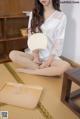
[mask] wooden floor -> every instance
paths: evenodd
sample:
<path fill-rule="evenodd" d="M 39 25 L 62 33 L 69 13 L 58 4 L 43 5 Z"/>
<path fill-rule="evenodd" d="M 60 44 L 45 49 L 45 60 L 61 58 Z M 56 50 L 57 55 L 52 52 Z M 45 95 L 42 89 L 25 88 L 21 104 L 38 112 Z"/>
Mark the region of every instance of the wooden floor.
<path fill-rule="evenodd" d="M 9 112 L 9 119 L 26 119 L 24 118 L 29 119 L 79 119 L 74 113 L 61 102 L 60 98 L 61 94 L 62 86 L 63 77 L 50 77 L 36 76 L 20 73 L 16 73 L 15 70 L 16 66 L 15 65 L 11 63 L 6 63 L 8 64 L 0 64 L 0 86 L 4 85 L 3 84 L 3 83 L 10 82 L 15 82 L 29 84 L 33 85 L 42 86 L 43 88 L 43 92 L 37 107 L 33 110 L 32 110 L 25 108 L 18 107 L 10 105 L 4 104 L 4 106 L 1 102 L 0 107 L 0 111 L 4 111 L 5 110 Z M 75 90 L 77 87 L 74 83 L 72 89 L 73 90 Z"/>

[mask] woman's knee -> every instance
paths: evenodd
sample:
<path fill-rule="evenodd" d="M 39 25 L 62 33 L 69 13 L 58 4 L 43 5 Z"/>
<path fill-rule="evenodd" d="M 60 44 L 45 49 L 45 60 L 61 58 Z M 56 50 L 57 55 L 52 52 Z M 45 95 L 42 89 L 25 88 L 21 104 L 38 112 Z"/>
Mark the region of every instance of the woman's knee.
<path fill-rule="evenodd" d="M 66 62 L 64 63 L 66 70 L 72 68 L 71 64 L 68 62 Z"/>
<path fill-rule="evenodd" d="M 70 63 L 69 63 L 65 61 L 63 64 L 62 69 L 62 73 L 63 73 L 68 70 L 72 68 Z"/>
<path fill-rule="evenodd" d="M 60 74 L 62 74 L 66 71 L 72 68 L 70 63 L 62 60 L 63 61 L 59 62 L 59 65 L 58 65 L 60 69 Z"/>

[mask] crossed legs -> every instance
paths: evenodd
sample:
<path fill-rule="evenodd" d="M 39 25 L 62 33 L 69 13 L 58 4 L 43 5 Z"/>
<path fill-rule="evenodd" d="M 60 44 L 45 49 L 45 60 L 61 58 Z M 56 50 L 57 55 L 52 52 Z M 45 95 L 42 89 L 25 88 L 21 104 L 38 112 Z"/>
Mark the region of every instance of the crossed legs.
<path fill-rule="evenodd" d="M 63 59 L 58 60 L 54 60 L 52 64 L 51 63 L 51 67 L 40 69 L 39 70 L 39 65 L 35 63 L 31 60 L 33 60 L 33 57 L 29 54 L 24 53 L 24 52 L 17 51 L 13 50 L 15 51 L 11 51 L 9 55 L 10 59 L 15 63 L 19 64 L 21 67 L 22 68 L 20 68 L 16 71 L 30 74 L 40 75 L 47 76 L 58 76 L 64 73 L 64 71 L 65 71 L 70 68 L 71 68 L 70 64 L 68 62 L 61 60 Z"/>
<path fill-rule="evenodd" d="M 53 65 L 52 63 L 52 66 L 47 68 L 39 69 L 32 70 L 30 69 L 23 69 L 21 68 L 16 71 L 21 72 L 31 74 L 37 75 L 48 76 L 61 76 L 64 72 L 65 71 L 71 68 L 70 64 L 62 60 L 55 60 Z"/>

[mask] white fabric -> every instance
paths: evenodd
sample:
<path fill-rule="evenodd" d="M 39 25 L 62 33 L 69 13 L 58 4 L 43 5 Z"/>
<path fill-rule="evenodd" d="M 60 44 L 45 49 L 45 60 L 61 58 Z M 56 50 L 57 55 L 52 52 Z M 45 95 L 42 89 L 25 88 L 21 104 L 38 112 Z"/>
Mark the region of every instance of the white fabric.
<path fill-rule="evenodd" d="M 47 43 L 48 39 L 47 39 L 46 35 L 45 35 L 42 33 L 34 33 L 34 34 L 30 36 L 27 43 L 28 43 L 28 48 L 32 51 L 36 49 L 41 49 L 39 50 L 43 49 L 42 50 L 47 48 Z"/>
<path fill-rule="evenodd" d="M 39 54 L 41 59 L 46 59 L 51 55 L 52 55 L 56 58 L 59 58 L 57 57 L 61 56 L 63 48 L 64 39 L 65 33 L 66 23 L 67 19 L 66 21 L 66 15 L 62 12 L 56 10 L 53 14 L 52 12 L 52 15 L 48 17 L 45 21 L 41 26 L 41 29 L 44 34 L 48 37 L 48 45 L 46 49 L 44 50 L 40 50 Z M 30 22 L 29 23 L 30 25 Z"/>
<path fill-rule="evenodd" d="M 33 11 L 29 12 L 29 17 L 28 28 L 31 28 L 31 22 L 32 16 L 32 12 Z"/>

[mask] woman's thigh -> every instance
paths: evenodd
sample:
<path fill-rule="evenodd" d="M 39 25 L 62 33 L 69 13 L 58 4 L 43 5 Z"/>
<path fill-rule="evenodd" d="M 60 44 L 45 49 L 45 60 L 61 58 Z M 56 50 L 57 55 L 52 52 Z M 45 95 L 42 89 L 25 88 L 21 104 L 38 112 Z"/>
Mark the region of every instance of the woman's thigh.
<path fill-rule="evenodd" d="M 14 50 L 10 52 L 9 56 L 11 60 L 14 60 L 21 57 L 27 58 L 31 60 L 33 60 L 33 56 L 27 53 L 25 53 L 21 51 Z"/>
<path fill-rule="evenodd" d="M 13 50 L 15 51 L 11 51 L 9 55 L 10 59 L 15 63 L 22 67 L 27 68 L 35 69 L 40 67 L 35 63 L 34 64 L 32 55 L 19 51 Z"/>

